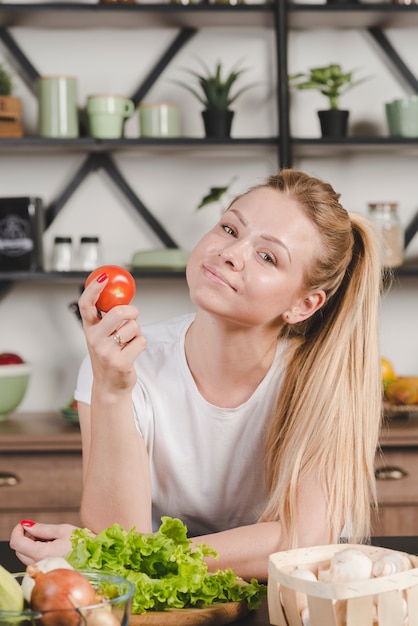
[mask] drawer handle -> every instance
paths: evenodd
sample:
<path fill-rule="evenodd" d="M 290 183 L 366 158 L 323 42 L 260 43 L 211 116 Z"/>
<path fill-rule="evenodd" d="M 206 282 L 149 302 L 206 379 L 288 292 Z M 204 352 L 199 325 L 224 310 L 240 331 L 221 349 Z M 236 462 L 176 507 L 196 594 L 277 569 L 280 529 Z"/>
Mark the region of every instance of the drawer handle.
<path fill-rule="evenodd" d="M 375 471 L 375 476 L 377 480 L 382 480 L 386 481 L 391 480 L 399 480 L 404 478 L 408 476 L 407 472 L 401 468 L 394 466 L 384 466 L 386 467 L 377 468 Z"/>
<path fill-rule="evenodd" d="M 14 486 L 20 482 L 20 478 L 16 475 L 11 473 L 8 473 L 0 472 L 0 487 L 3 487 Z"/>

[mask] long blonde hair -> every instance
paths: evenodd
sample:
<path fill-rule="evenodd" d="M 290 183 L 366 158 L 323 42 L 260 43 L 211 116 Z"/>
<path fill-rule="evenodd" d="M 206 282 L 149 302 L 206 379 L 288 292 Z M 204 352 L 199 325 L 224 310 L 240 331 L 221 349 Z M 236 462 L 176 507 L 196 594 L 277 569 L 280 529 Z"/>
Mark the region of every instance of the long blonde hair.
<path fill-rule="evenodd" d="M 333 540 L 337 542 L 343 526 L 351 529 L 350 540 L 361 541 L 370 535 L 370 508 L 376 504 L 374 461 L 381 417 L 381 373 L 378 331 L 378 312 L 382 278 L 379 250 L 372 231 L 366 219 L 346 211 L 339 202 L 339 196 L 329 184 L 298 171 L 289 169 L 267 179 L 266 185 L 295 200 L 316 227 L 322 239 L 322 256 L 316 260 L 305 277 L 306 291 L 322 289 L 326 294 L 325 305 L 310 318 L 298 324 L 285 324 L 281 336 L 289 341 L 288 366 L 275 413 L 269 425 L 265 457 L 269 501 L 260 520 L 280 520 L 291 547 L 297 547 L 297 499 L 299 482 L 312 470 L 317 471 L 327 497 Z"/>

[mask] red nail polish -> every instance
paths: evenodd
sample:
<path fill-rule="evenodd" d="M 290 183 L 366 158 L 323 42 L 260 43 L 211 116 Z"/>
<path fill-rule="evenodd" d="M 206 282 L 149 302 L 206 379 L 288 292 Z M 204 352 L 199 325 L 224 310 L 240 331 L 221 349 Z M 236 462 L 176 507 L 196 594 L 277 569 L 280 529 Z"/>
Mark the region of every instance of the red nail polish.
<path fill-rule="evenodd" d="M 23 520 L 20 522 L 22 526 L 31 527 L 37 523 L 31 520 Z"/>
<path fill-rule="evenodd" d="M 98 283 L 102 283 L 103 282 L 108 278 L 108 274 L 107 273 L 103 273 L 99 275 L 97 279 L 96 279 Z"/>

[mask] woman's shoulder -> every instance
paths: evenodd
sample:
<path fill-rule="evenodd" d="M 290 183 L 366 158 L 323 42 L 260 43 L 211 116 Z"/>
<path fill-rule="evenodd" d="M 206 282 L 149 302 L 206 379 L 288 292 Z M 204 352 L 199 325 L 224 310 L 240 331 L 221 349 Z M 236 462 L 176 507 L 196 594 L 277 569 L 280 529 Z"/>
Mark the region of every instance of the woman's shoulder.
<path fill-rule="evenodd" d="M 170 343 L 177 340 L 184 335 L 195 317 L 195 313 L 189 313 L 145 325 L 142 328 L 143 335 L 147 340 L 147 348 L 153 345 L 158 344 Z"/>

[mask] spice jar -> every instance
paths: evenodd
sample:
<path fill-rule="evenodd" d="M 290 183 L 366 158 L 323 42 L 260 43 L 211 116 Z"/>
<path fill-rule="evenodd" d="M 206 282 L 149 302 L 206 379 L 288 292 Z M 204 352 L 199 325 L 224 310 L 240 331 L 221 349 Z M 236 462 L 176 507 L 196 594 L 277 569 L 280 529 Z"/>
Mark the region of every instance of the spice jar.
<path fill-rule="evenodd" d="M 73 263 L 72 255 L 72 238 L 68 236 L 57 236 L 54 240 L 54 245 L 52 253 L 52 263 L 51 263 L 53 271 L 71 271 Z"/>
<path fill-rule="evenodd" d="M 384 267 L 399 267 L 403 262 L 404 238 L 404 232 L 400 222 L 397 210 L 398 204 L 394 202 L 378 202 L 376 203 L 368 203 L 369 217 L 376 227 L 381 238 L 382 252 L 382 263 Z"/>
<path fill-rule="evenodd" d="M 84 236 L 80 238 L 80 243 L 78 259 L 78 266 L 80 270 L 87 271 L 92 271 L 102 264 L 101 257 L 100 241 L 98 236 Z"/>

